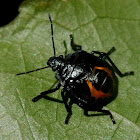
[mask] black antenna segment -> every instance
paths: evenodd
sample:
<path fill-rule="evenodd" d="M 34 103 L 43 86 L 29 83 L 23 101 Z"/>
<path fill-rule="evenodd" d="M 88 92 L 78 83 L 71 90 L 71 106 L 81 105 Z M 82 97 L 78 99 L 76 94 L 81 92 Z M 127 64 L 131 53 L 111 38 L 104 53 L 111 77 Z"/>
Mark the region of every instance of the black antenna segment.
<path fill-rule="evenodd" d="M 37 71 L 48 68 L 50 67 L 48 66 L 40 68 L 30 71 L 17 74 L 15 75 L 21 75 L 26 74 Z"/>
<path fill-rule="evenodd" d="M 54 53 L 54 57 L 56 55 L 54 42 L 53 33 L 53 26 L 50 14 L 49 15 L 49 19 L 51 24 L 51 28 L 52 40 L 53 47 Z"/>

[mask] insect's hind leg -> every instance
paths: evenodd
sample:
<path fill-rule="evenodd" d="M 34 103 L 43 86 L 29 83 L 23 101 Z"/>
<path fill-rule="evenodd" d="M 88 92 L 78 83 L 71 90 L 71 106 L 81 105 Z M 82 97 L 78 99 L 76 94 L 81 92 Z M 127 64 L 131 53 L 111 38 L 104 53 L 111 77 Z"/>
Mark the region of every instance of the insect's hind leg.
<path fill-rule="evenodd" d="M 94 116 L 105 115 L 109 115 L 111 119 L 113 124 L 117 124 L 116 123 L 113 117 L 113 116 L 109 110 L 98 109 L 97 112 L 100 112 L 104 114 L 95 114 L 97 115 L 93 114 L 95 115 L 91 114 L 88 114 L 88 110 L 84 110 L 84 115 L 88 117 Z"/>
<path fill-rule="evenodd" d="M 80 45 L 75 44 L 73 38 L 72 34 L 71 36 L 70 34 L 70 39 L 71 41 L 70 42 L 71 46 L 74 51 L 81 50 L 82 50 L 82 46 Z"/>
<path fill-rule="evenodd" d="M 41 99 L 42 98 L 44 97 L 42 96 L 46 96 L 44 95 L 52 93 L 58 90 L 61 86 L 60 82 L 54 89 L 52 89 L 39 93 L 41 94 L 37 96 L 32 99 L 33 102 L 35 102 Z"/>
<path fill-rule="evenodd" d="M 108 60 L 109 61 L 116 72 L 120 77 L 126 77 L 124 76 L 134 75 L 134 72 L 132 71 L 127 72 L 123 73 L 120 71 L 110 58 L 109 55 L 116 50 L 115 49 L 113 46 L 107 53 L 96 51 L 92 51 L 91 54 L 99 54 L 100 59 L 104 59 L 104 58 Z"/>
<path fill-rule="evenodd" d="M 100 109 L 100 110 L 97 111 L 100 112 L 101 112 L 105 114 L 110 116 L 111 119 L 113 124 L 117 124 L 116 123 L 113 117 L 113 116 L 109 110 Z"/>
<path fill-rule="evenodd" d="M 134 72 L 132 71 L 127 72 L 123 73 L 121 72 L 113 62 L 107 54 L 106 57 L 113 67 L 117 74 L 121 77 L 129 76 L 130 75 L 134 75 Z"/>

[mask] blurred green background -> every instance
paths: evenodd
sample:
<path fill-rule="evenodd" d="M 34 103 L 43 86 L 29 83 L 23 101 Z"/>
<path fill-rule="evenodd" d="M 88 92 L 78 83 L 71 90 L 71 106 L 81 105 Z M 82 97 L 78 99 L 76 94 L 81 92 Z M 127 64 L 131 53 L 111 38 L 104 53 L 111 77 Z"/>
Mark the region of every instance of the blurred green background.
<path fill-rule="evenodd" d="M 140 1 L 136 0 L 113 0 L 115 1 L 107 0 L 84 0 L 86 1 L 78 0 L 26 0 L 19 8 L 20 13 L 16 19 L 6 26 L 0 28 L 0 139 L 5 140 L 17 140 L 21 139 L 26 140 L 30 140 L 34 139 L 39 140 L 63 140 L 72 140 L 86 139 L 99 140 L 136 140 L 140 139 L 140 86 L 139 88 L 140 80 L 140 38 Z M 119 90 L 117 99 L 105 107 L 111 111 L 117 123 L 117 124 L 113 126 L 109 116 L 97 116 L 89 118 L 83 115 L 83 110 L 77 106 L 73 104 L 73 114 L 68 125 L 64 125 L 64 121 L 67 113 L 63 104 L 42 99 L 35 103 L 30 100 L 41 92 L 51 88 L 56 83 L 55 74 L 50 69 L 44 70 L 21 76 L 15 76 L 15 74 L 22 72 L 27 71 L 46 66 L 46 63 L 49 57 L 53 55 L 53 51 L 51 39 L 51 26 L 49 21 L 48 14 L 50 14 L 52 18 L 54 27 L 54 36 L 57 55 L 64 54 L 65 50 L 63 42 L 65 40 L 66 41 L 69 53 L 71 52 L 69 35 L 73 34 L 76 43 L 82 45 L 83 49 L 89 52 L 93 50 L 106 52 L 113 46 L 115 46 L 116 50 L 110 57 L 122 72 L 134 70 L 135 74 L 136 75 L 122 78 L 118 77 L 119 83 Z M 50 97 L 62 100 L 60 95 L 61 89 L 59 91 L 49 95 Z"/>

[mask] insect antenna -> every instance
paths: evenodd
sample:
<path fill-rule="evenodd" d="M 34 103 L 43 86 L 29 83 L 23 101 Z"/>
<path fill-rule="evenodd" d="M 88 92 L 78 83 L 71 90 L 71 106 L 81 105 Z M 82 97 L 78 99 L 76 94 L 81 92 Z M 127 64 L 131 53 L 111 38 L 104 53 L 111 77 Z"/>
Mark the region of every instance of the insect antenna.
<path fill-rule="evenodd" d="M 48 68 L 50 67 L 48 66 L 40 68 L 30 71 L 17 74 L 15 75 L 21 75 L 26 74 L 37 71 Z"/>
<path fill-rule="evenodd" d="M 53 27 L 52 20 L 50 14 L 49 15 L 49 19 L 51 24 L 51 28 L 52 40 L 53 47 L 54 57 L 56 55 L 55 50 L 54 40 L 53 35 Z M 48 66 L 40 68 L 33 70 L 29 71 L 16 74 L 17 75 L 21 75 L 33 72 L 37 71 L 48 68 L 50 67 Z"/>
<path fill-rule="evenodd" d="M 54 42 L 53 33 L 53 26 L 50 14 L 49 13 L 49 18 L 51 25 L 51 30 L 52 38 L 52 42 L 53 46 L 54 56 L 56 55 Z"/>
<path fill-rule="evenodd" d="M 50 14 L 49 16 L 49 18 L 51 25 L 51 30 L 52 38 L 52 42 L 53 46 L 54 56 L 56 55 L 54 42 L 53 33 L 53 26 Z M 15 75 L 21 75 L 26 74 L 37 71 L 48 68 L 50 67 L 48 66 L 40 68 L 30 71 L 17 74 Z"/>

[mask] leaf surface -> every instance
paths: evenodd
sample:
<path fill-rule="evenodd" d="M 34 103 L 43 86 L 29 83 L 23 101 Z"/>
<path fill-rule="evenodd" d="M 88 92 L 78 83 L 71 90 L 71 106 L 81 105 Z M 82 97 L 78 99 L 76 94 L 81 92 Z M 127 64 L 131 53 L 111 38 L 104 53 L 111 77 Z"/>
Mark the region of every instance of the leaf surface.
<path fill-rule="evenodd" d="M 124 1 L 118 0 L 111 1 L 103 0 L 88 0 L 84 1 L 80 0 L 65 0 L 53 1 L 49 0 L 45 1 L 41 0 L 26 0 L 21 6 L 19 10 L 20 14 L 12 23 L 0 29 L 0 131 L 0 139 L 12 139 L 17 140 L 22 139 L 26 140 L 31 139 L 41 140 L 52 139 L 62 140 L 71 139 L 77 140 L 82 139 L 94 139 L 98 140 L 103 139 L 125 140 L 127 139 L 136 140 L 140 139 L 140 90 L 139 86 L 140 80 L 140 63 L 139 53 L 140 55 L 140 2 L 136 0 L 131 1 L 131 0 Z M 119 83 L 119 94 L 116 100 L 109 104 L 106 108 L 110 109 L 117 123 L 116 125 L 112 125 L 111 119 L 107 116 L 101 116 L 87 117 L 83 115 L 83 110 L 73 104 L 73 114 L 68 125 L 64 125 L 64 121 L 67 113 L 63 104 L 58 102 L 42 99 L 35 103 L 30 100 L 41 92 L 47 90 L 56 85 L 55 73 L 49 69 L 40 71 L 25 75 L 15 76 L 15 74 L 46 66 L 46 63 L 49 57 L 53 56 L 53 51 L 51 39 L 51 27 L 48 16 L 48 12 L 51 16 L 53 21 L 54 31 L 54 36 L 57 55 L 64 54 L 65 52 L 63 41 L 66 41 L 69 53 L 71 52 L 69 35 L 73 34 L 76 43 L 82 45 L 83 49 L 89 52 L 93 50 L 106 52 L 113 46 L 115 46 L 116 50 L 110 57 L 120 70 L 123 72 L 134 70 L 135 74 L 136 75 L 122 78 L 118 77 Z M 50 97 L 61 100 L 61 89 L 59 91 L 49 95 Z"/>

